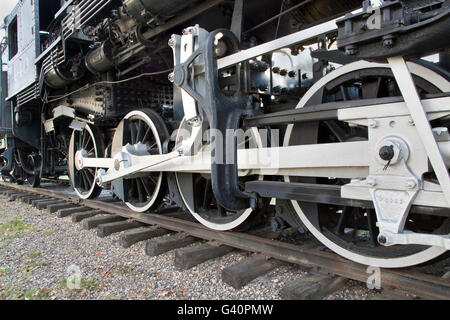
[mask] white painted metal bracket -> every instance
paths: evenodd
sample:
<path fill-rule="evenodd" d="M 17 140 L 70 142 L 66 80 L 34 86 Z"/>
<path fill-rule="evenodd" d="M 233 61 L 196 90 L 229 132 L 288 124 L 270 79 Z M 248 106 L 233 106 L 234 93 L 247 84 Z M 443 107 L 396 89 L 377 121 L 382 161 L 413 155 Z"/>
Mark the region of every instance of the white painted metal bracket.
<path fill-rule="evenodd" d="M 208 37 L 209 33 L 197 25 L 196 26 L 187 28 L 183 30 L 183 36 L 173 35 L 169 41 L 169 44 L 172 48 L 174 52 L 175 66 L 186 62 L 197 49 L 199 44 L 203 42 Z M 200 124 L 198 108 L 195 99 L 188 94 L 185 90 L 181 89 L 184 113 L 186 119 L 194 125 Z M 191 80 L 193 88 L 199 90 L 201 89 L 204 82 L 204 75 L 197 75 L 194 73 L 195 67 L 203 63 L 203 57 L 199 57 L 194 62 L 192 66 Z M 174 76 L 172 72 L 169 77 L 169 79 Z"/>

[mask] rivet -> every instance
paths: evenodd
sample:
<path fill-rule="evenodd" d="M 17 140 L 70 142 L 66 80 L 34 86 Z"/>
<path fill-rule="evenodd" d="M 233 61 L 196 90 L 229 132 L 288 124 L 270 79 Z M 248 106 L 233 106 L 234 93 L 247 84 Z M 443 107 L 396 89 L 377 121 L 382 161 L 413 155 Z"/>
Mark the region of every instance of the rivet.
<path fill-rule="evenodd" d="M 370 128 L 374 128 L 378 127 L 378 122 L 376 120 L 370 119 L 368 123 L 368 124 Z"/>

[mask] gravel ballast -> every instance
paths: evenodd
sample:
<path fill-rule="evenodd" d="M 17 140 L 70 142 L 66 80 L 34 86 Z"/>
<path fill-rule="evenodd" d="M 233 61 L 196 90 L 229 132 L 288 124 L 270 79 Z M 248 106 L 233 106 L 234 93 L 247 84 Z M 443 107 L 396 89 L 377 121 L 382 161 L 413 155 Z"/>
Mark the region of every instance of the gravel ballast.
<path fill-rule="evenodd" d="M 253 281 L 241 290 L 236 290 L 221 281 L 221 270 L 246 258 L 249 253 L 233 252 L 221 258 L 212 260 L 184 272 L 174 267 L 174 251 L 155 257 L 149 257 L 144 254 L 145 242 L 138 243 L 127 249 L 122 248 L 119 243 L 120 233 L 104 238 L 97 237 L 96 230 L 83 230 L 81 224 L 72 223 L 70 216 L 62 219 L 44 210 L 42 211 L 21 202 L 10 202 L 6 196 L 0 196 L 0 299 L 150 299 L 235 299 L 242 300 L 253 299 L 257 300 L 280 299 L 279 293 L 286 283 L 303 277 L 308 274 L 296 265 L 284 265 Z M 347 286 L 325 299 L 371 299 L 380 294 L 375 291 L 367 289 L 364 284 L 350 281 Z M 79 269 L 81 275 L 80 289 L 69 289 L 67 285 Z"/>

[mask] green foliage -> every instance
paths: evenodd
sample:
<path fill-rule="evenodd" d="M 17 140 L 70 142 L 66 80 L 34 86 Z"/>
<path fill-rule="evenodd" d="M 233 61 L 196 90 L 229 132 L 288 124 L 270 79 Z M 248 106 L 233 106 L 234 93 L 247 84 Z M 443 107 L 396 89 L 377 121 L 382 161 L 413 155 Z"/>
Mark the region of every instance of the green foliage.
<path fill-rule="evenodd" d="M 8 241 L 3 241 L 16 237 L 22 237 L 35 230 L 32 225 L 25 222 L 19 219 L 19 216 L 17 216 L 13 219 L 9 220 L 4 223 L 0 225 L 0 240 L 2 240 L 2 247 L 8 246 Z"/>
<path fill-rule="evenodd" d="M 43 253 L 42 251 L 38 251 L 36 252 L 31 252 L 27 254 L 27 258 L 30 259 L 34 259 L 42 255 Z"/>

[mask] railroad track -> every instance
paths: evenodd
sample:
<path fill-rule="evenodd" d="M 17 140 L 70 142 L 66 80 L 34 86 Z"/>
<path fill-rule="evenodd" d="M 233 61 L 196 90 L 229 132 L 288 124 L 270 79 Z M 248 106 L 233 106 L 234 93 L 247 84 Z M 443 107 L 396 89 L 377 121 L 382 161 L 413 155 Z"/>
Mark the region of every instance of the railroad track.
<path fill-rule="evenodd" d="M 315 299 L 329 295 L 343 286 L 348 278 L 365 283 L 370 275 L 367 271 L 367 266 L 354 263 L 311 243 L 300 245 L 273 240 L 276 234 L 267 229 L 258 229 L 248 233 L 230 232 L 220 232 L 208 229 L 196 222 L 189 219 L 190 215 L 180 212 L 178 208 L 163 209 L 155 213 L 143 214 L 135 213 L 112 199 L 96 200 L 83 200 L 59 191 L 9 184 L 0 182 L 0 194 L 8 195 L 11 201 L 20 200 L 56 214 L 61 218 L 71 216 L 73 222 L 82 223 L 84 229 L 97 229 L 97 235 L 101 237 L 124 231 L 120 239 L 120 244 L 126 248 L 140 241 L 146 241 L 146 255 L 155 256 L 175 249 L 175 266 L 181 269 L 188 269 L 209 260 L 221 257 L 235 250 L 244 250 L 255 254 L 238 264 L 227 267 L 221 272 L 223 281 L 238 289 L 244 286 L 251 281 L 285 263 L 296 264 L 311 271 L 313 275 L 308 279 L 302 279 L 285 287 L 281 293 L 282 298 Z M 385 290 L 425 299 L 450 299 L 450 279 L 421 272 L 419 267 L 405 270 L 380 269 L 381 287 Z M 203 244 L 193 247 L 189 245 L 197 242 Z M 161 238 L 164 234 L 169 236 Z"/>

